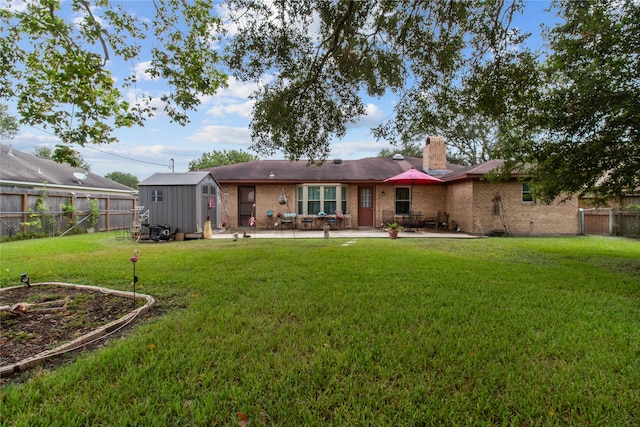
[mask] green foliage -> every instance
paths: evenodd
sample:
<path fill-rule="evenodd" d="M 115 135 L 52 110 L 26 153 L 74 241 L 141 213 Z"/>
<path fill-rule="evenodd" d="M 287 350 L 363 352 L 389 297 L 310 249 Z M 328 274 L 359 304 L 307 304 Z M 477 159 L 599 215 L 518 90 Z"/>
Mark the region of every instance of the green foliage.
<path fill-rule="evenodd" d="M 51 159 L 53 155 L 53 151 L 49 146 L 42 144 L 44 145 L 38 145 L 34 147 L 34 153 L 33 151 L 34 156 L 41 158 L 47 159 Z"/>
<path fill-rule="evenodd" d="M 0 104 L 0 141 L 9 139 L 13 139 L 19 128 L 18 122 L 16 118 L 8 114 L 8 108 L 5 104 Z"/>
<path fill-rule="evenodd" d="M 58 163 L 66 163 L 74 167 L 80 168 L 87 171 L 91 170 L 91 165 L 87 163 L 80 153 L 69 145 L 57 144 L 53 150 L 48 145 L 39 145 L 34 147 L 34 155 L 38 157 L 52 160 Z"/>
<path fill-rule="evenodd" d="M 258 160 L 258 157 L 249 153 L 240 150 L 220 151 L 218 150 L 214 150 L 208 153 L 203 153 L 200 159 L 189 161 L 189 171 L 194 171 L 214 167 Z"/>
<path fill-rule="evenodd" d="M 28 208 L 27 210 L 30 221 L 23 222 L 19 225 L 29 227 L 35 234 L 35 236 L 40 237 L 47 234 L 48 229 L 52 229 L 56 225 L 56 221 L 53 215 L 49 214 L 49 208 L 46 203 L 47 199 L 47 188 L 46 186 L 47 182 L 44 182 L 43 188 L 36 202 L 35 209 Z"/>
<path fill-rule="evenodd" d="M 551 50 L 545 60 L 538 78 L 541 82 L 530 95 L 528 103 L 514 103 L 513 109 L 517 115 L 503 145 L 504 154 L 513 163 L 527 163 L 537 197 L 549 202 L 564 192 L 581 195 L 590 194 L 599 198 L 616 197 L 635 190 L 640 184 L 640 106 L 637 101 L 640 97 L 640 58 L 638 54 L 640 47 L 640 3 L 632 1 L 611 2 L 606 0 L 586 1 L 563 0 L 554 2 L 564 20 L 547 32 Z"/>
<path fill-rule="evenodd" d="M 22 123 L 48 128 L 67 145 L 93 143 L 114 143 L 113 129 L 143 124 L 146 117 L 154 113 L 150 97 L 141 97 L 134 105 L 127 102 L 121 91 L 135 83 L 135 74 L 118 80 L 123 86 L 118 87 L 108 67 L 110 61 L 129 61 L 141 54 L 139 42 L 152 34 L 156 41 L 151 52 L 151 63 L 146 72 L 152 77 L 166 80 L 172 90 L 162 97 L 165 113 L 174 121 L 182 125 L 188 121 L 185 111 L 197 108 L 201 95 L 211 95 L 226 82 L 226 76 L 215 68 L 219 61 L 216 45 L 221 21 L 210 13 L 210 3 L 201 1 L 155 0 L 156 14 L 154 21 L 149 24 L 126 9 L 126 4 L 114 3 L 103 0 L 74 0 L 67 2 L 50 1 L 46 2 L 26 1 L 19 8 L 10 4 L 0 11 L 0 73 L 1 98 L 16 100 Z"/>
<path fill-rule="evenodd" d="M 493 2 L 473 1 L 452 3 L 448 1 L 419 2 L 414 0 L 383 2 L 373 0 L 328 2 L 320 0 L 301 2 L 281 2 L 267 9 L 261 1 L 230 0 L 228 4 L 231 19 L 239 30 L 230 42 L 230 65 L 239 79 L 259 81 L 266 72 L 276 77 L 256 92 L 252 128 L 255 148 L 258 153 L 269 155 L 280 149 L 290 159 L 306 158 L 324 160 L 328 154 L 330 140 L 343 136 L 349 123 L 358 120 L 365 112 L 362 95 L 381 96 L 392 90 L 399 98 L 393 123 L 378 129 L 377 137 L 397 137 L 403 145 L 437 132 L 435 105 L 451 106 L 455 87 L 460 84 L 465 87 L 483 82 L 469 78 L 485 65 L 498 64 L 491 69 L 493 74 L 480 89 L 501 95 L 506 103 L 506 89 L 497 84 L 520 58 L 512 53 L 525 38 L 510 26 L 513 15 L 522 9 L 523 2 Z M 468 91 L 465 100 L 473 100 L 473 94 Z"/>
<path fill-rule="evenodd" d="M 69 222 L 69 226 L 73 226 L 74 224 L 74 214 L 76 211 L 76 207 L 72 202 L 71 198 L 69 198 L 68 202 L 60 205 L 61 212 L 65 215 L 69 216 L 70 220 Z"/>
<path fill-rule="evenodd" d="M 105 175 L 105 178 L 109 179 L 113 181 L 127 186 L 134 189 L 138 189 L 139 179 L 135 176 L 131 174 L 123 172 L 119 172 L 115 171 Z"/>
<path fill-rule="evenodd" d="M 345 246 L 346 239 L 260 239 L 184 241 L 159 245 L 142 245 L 99 234 L 3 244 L 3 265 L 0 271 L 0 286 L 19 285 L 19 275 L 27 270 L 33 282 L 54 281 L 89 284 L 131 291 L 131 254 L 138 248 L 138 291 L 155 296 L 158 306 L 139 318 L 124 336 L 92 351 L 75 354 L 74 360 L 56 369 L 40 368 L 28 373 L 23 383 L 3 387 L 0 420 L 11 425 L 237 425 L 245 416 L 251 425 L 637 425 L 640 384 L 637 368 L 640 337 L 637 298 L 640 246 L 633 240 L 613 238 L 403 239 L 360 239 Z"/>
<path fill-rule="evenodd" d="M 88 222 L 89 227 L 94 228 L 99 224 L 100 215 L 100 211 L 99 207 L 98 200 L 94 198 L 95 199 L 91 199 L 90 204 L 90 212 Z"/>
<path fill-rule="evenodd" d="M 377 155 L 377 157 L 392 157 L 396 154 L 399 154 L 405 157 L 423 157 L 423 152 L 422 148 L 417 144 L 408 144 L 398 149 L 382 149 Z"/>
<path fill-rule="evenodd" d="M 90 171 L 90 166 L 82 157 L 78 151 L 74 149 L 69 145 L 57 144 L 52 154 L 51 159 L 58 163 L 66 163 L 74 167 L 81 168 L 87 171 Z"/>
<path fill-rule="evenodd" d="M 620 195 L 640 186 L 639 99 L 640 3 L 632 0 L 553 1 L 550 13 L 558 12 L 557 24 L 546 31 L 548 50 L 533 52 L 524 45 L 528 36 L 512 26 L 513 17 L 524 9 L 524 0 L 501 2 L 473 0 L 463 2 L 402 0 L 394 2 L 313 0 L 267 4 L 262 0 L 227 0 L 225 12 L 234 31 L 225 44 L 225 65 L 240 80 L 261 83 L 256 93 L 251 126 L 255 152 L 269 156 L 281 150 L 288 159 L 324 160 L 328 157 L 330 141 L 344 136 L 348 126 L 366 113 L 364 95 L 379 97 L 391 92 L 398 98 L 392 117 L 374 129 L 374 135 L 408 148 L 428 135 L 444 134 L 454 150 L 449 159 L 470 164 L 497 157 L 507 159 L 505 173 L 527 164 L 537 199 L 548 202 L 560 195 L 591 194 L 601 198 Z M 188 120 L 187 112 L 198 107 L 201 95 L 210 95 L 226 83 L 227 76 L 215 68 L 222 62 L 218 49 L 222 31 L 220 18 L 212 15 L 210 1 L 155 0 L 156 16 L 148 25 L 126 10 L 126 5 L 99 0 L 72 0 L 68 2 L 25 2 L 24 8 L 8 7 L 0 10 L 0 97 L 16 100 L 22 123 L 51 128 L 65 145 L 114 142 L 113 128 L 142 124 L 154 111 L 149 97 L 141 97 L 134 106 L 125 101 L 121 91 L 136 82 L 134 75 L 115 81 L 106 65 L 114 59 L 128 61 L 140 55 L 140 42 L 152 33 L 156 41 L 147 75 L 168 81 L 172 91 L 161 98 L 170 119 L 184 125 Z"/>

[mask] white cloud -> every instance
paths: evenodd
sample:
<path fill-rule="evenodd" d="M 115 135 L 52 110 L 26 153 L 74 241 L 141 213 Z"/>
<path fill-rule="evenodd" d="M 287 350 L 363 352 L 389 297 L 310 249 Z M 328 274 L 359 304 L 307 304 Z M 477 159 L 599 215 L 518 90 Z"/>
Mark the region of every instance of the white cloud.
<path fill-rule="evenodd" d="M 247 128 L 232 127 L 215 125 L 202 126 L 202 127 L 192 135 L 185 138 L 190 141 L 217 144 L 225 144 L 247 146 L 251 145 L 251 131 Z"/>
<path fill-rule="evenodd" d="M 359 159 L 369 157 L 376 157 L 379 152 L 383 149 L 392 147 L 387 143 L 381 142 L 377 142 L 373 139 L 370 140 L 337 141 L 331 144 L 331 151 L 330 158 L 355 159 Z"/>
<path fill-rule="evenodd" d="M 126 100 L 132 107 L 140 104 L 144 107 L 149 107 L 154 109 L 152 113 L 153 117 L 145 116 L 149 119 L 157 118 L 162 117 L 168 117 L 164 110 L 166 103 L 160 99 L 162 95 L 158 94 L 148 94 L 144 93 L 139 90 L 135 89 L 129 89 L 124 95 Z M 151 96 L 153 97 L 149 103 L 148 101 L 147 96 Z"/>
<path fill-rule="evenodd" d="M 228 115 L 237 115 L 244 118 L 251 118 L 254 102 L 253 100 L 242 103 L 232 103 L 219 105 L 215 105 L 208 110 L 206 114 L 216 117 L 224 117 Z"/>
<path fill-rule="evenodd" d="M 244 83 L 230 75 L 227 87 L 219 90 L 216 94 L 203 100 L 203 103 L 212 105 L 207 111 L 208 115 L 218 118 L 230 115 L 235 115 L 246 119 L 250 119 L 255 101 L 249 98 L 259 87 L 263 83 Z M 264 82 L 270 81 L 274 76 L 265 76 Z"/>
<path fill-rule="evenodd" d="M 365 115 L 362 116 L 354 123 L 349 124 L 349 129 L 360 128 L 370 128 L 378 125 L 384 118 L 384 112 L 376 105 L 371 103 L 367 103 L 365 107 Z"/>
<path fill-rule="evenodd" d="M 151 61 L 144 61 L 138 63 L 134 65 L 134 71 L 137 81 L 149 81 L 154 80 L 146 71 L 151 65 Z"/>
<path fill-rule="evenodd" d="M 16 1 L 4 0 L 0 0 L 0 8 L 9 10 L 12 12 L 22 12 L 26 11 L 28 5 L 26 1 Z"/>

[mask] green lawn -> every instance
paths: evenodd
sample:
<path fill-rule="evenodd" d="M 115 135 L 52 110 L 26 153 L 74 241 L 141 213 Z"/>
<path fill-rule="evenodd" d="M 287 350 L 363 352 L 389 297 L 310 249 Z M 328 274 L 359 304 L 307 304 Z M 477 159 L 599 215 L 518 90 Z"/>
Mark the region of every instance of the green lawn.
<path fill-rule="evenodd" d="M 149 244 L 116 241 L 112 234 L 94 234 L 0 244 L 2 286 L 18 285 L 20 273 L 28 272 L 33 281 L 62 281 L 131 290 L 133 248 L 139 249 L 138 291 L 155 296 L 164 315 L 139 322 L 127 335 L 52 372 L 39 368 L 26 384 L 5 386 L 0 391 L 0 424 L 13 426 L 88 425 L 122 426 L 287 425 L 639 425 L 640 412 L 640 241 L 611 238 L 503 238 L 468 240 L 430 239 L 332 239 L 278 240 L 256 239 L 195 241 Z"/>

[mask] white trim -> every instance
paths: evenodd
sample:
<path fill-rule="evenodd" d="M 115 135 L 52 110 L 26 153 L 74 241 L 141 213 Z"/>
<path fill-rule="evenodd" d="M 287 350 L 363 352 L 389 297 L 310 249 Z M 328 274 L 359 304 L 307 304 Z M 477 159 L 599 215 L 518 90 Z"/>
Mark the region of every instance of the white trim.
<path fill-rule="evenodd" d="M 44 183 L 27 182 L 21 181 L 0 180 L 0 185 L 12 185 L 21 187 L 42 188 L 53 189 L 74 190 L 95 192 L 123 194 L 130 195 L 134 195 L 138 192 L 134 189 L 128 190 L 123 190 L 104 188 L 96 187 L 78 186 Z"/>

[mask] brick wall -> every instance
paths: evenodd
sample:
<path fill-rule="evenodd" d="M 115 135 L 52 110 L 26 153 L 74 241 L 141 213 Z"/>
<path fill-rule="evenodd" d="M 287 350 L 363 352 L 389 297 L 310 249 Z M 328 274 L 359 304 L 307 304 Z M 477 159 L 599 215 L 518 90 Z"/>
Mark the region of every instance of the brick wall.
<path fill-rule="evenodd" d="M 488 233 L 492 230 L 504 229 L 501 217 L 503 215 L 506 221 L 509 233 L 515 235 L 529 235 L 579 234 L 578 216 L 578 200 L 574 199 L 563 202 L 558 199 L 548 205 L 537 202 L 522 202 L 522 184 L 516 181 L 493 183 L 475 181 L 474 186 L 473 213 L 473 233 Z M 501 212 L 496 206 L 498 197 L 502 201 Z"/>
<path fill-rule="evenodd" d="M 413 185 L 412 198 L 413 202 L 411 210 L 422 213 L 422 218 L 436 218 L 438 210 L 444 211 L 447 199 L 447 190 L 444 185 Z M 395 211 L 395 187 L 408 187 L 406 186 L 400 186 L 392 184 L 388 185 L 377 185 L 376 192 L 376 218 L 375 223 L 378 227 L 382 221 L 382 212 L 386 210 Z"/>
<path fill-rule="evenodd" d="M 549 205 L 522 202 L 522 184 L 516 181 L 495 183 L 474 181 L 464 181 L 446 185 L 413 185 L 413 210 L 422 212 L 422 218 L 436 218 L 438 210 L 448 212 L 450 225 L 455 223 L 462 231 L 477 234 L 486 234 L 495 229 L 503 229 L 501 215 L 495 210 L 496 196 L 500 196 L 502 210 L 510 233 L 516 235 L 534 235 L 579 234 L 578 213 L 578 199 L 570 200 L 565 203 L 555 201 Z M 294 213 L 297 209 L 297 194 L 295 185 L 267 184 L 256 186 L 256 212 L 257 228 L 271 228 L 276 220 L 275 214 L 287 212 L 287 205 L 280 205 L 278 201 L 283 187 L 288 191 L 289 210 Z M 382 221 L 382 212 L 386 210 L 395 210 L 395 185 L 383 184 L 374 187 L 375 197 L 375 226 L 379 226 Z M 237 186 L 228 185 L 222 188 L 221 195 L 223 202 L 222 221 L 227 223 L 227 228 L 238 228 L 237 213 Z M 348 192 L 348 211 L 351 215 L 351 228 L 358 229 L 358 185 L 350 185 Z M 273 210 L 274 217 L 270 221 L 267 217 L 267 210 Z"/>
<path fill-rule="evenodd" d="M 447 190 L 447 197 L 446 210 L 449 214 L 449 220 L 450 224 L 454 224 L 464 232 L 473 232 L 473 210 L 472 206 L 473 194 L 473 181 L 465 181 L 463 182 L 449 184 Z"/>

